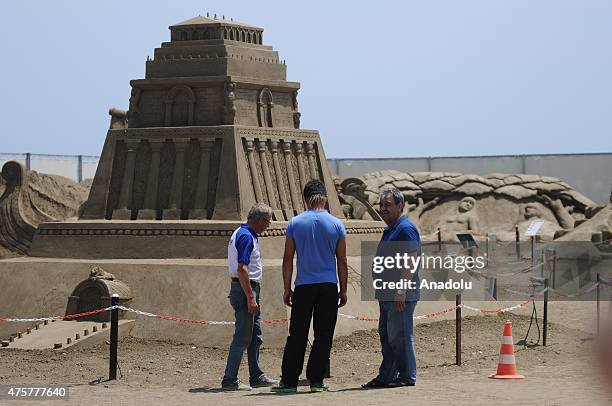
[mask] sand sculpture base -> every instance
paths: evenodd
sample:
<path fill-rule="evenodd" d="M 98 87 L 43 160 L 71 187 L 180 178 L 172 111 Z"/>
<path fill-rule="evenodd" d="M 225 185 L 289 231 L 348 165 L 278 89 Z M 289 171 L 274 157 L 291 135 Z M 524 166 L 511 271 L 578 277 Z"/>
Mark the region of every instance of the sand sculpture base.
<path fill-rule="evenodd" d="M 230 236 L 241 223 L 240 221 L 145 221 L 101 220 L 97 221 L 82 221 L 46 223 L 40 225 L 35 236 L 29 255 L 35 257 L 80 258 L 100 259 L 105 258 L 212 258 L 225 259 L 227 255 L 227 246 Z M 347 239 L 349 255 L 360 256 L 360 241 L 378 241 L 383 230 L 384 223 L 375 221 L 349 220 L 344 222 L 348 235 Z M 282 258 L 287 222 L 272 222 L 271 226 L 260 238 L 263 258 Z"/>
<path fill-rule="evenodd" d="M 233 321 L 234 315 L 227 298 L 230 284 L 226 261 L 219 259 L 155 259 L 137 260 L 133 259 L 91 260 L 22 257 L 0 261 L 0 285 L 8 287 L 0 297 L 1 316 L 26 317 L 38 317 L 65 314 L 68 297 L 76 285 L 86 277 L 93 266 L 99 266 L 130 286 L 134 297 L 130 307 L 162 315 L 178 316 L 183 318 Z M 173 341 L 201 346 L 225 348 L 230 344 L 234 326 L 189 324 L 160 320 L 128 313 L 125 318 L 135 318 L 136 322 L 131 331 L 132 337 Z M 282 286 L 281 259 L 264 260 L 264 279 L 262 285 L 262 319 L 274 319 L 288 317 L 290 311 L 282 302 Z M 349 304 L 340 311 L 344 313 L 378 317 L 377 302 L 360 302 L 360 257 L 349 257 L 349 264 L 352 268 L 349 286 Z M 269 347 L 282 347 L 286 339 L 288 324 L 284 322 L 276 324 L 263 324 L 264 344 Z M 367 323 L 339 317 L 335 335 L 347 335 L 356 330 L 376 327 L 376 323 Z M 0 323 L 0 337 L 5 337 L 31 327 L 34 323 Z"/>

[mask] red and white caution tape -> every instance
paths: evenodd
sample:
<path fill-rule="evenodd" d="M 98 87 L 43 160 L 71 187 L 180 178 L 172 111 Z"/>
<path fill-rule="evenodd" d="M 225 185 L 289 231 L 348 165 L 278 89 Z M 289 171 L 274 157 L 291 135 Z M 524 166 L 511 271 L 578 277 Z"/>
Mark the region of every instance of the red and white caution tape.
<path fill-rule="evenodd" d="M 423 315 L 413 316 L 413 319 L 416 320 L 426 319 L 436 317 L 453 311 L 462 306 L 455 306 L 436 312 L 432 313 Z M 375 317 L 358 316 L 350 315 L 342 313 L 338 313 L 338 316 L 342 317 L 356 320 L 361 321 L 369 321 L 376 322 L 380 320 Z"/>
<path fill-rule="evenodd" d="M 82 313 L 63 316 L 56 316 L 36 318 L 0 318 L 0 322 L 35 322 L 59 320 L 69 320 L 110 311 L 116 309 L 134 313 L 142 316 L 154 318 L 162 320 L 173 321 L 190 324 L 223 325 L 234 325 L 235 321 L 219 321 L 191 319 L 173 316 L 166 316 L 134 309 L 128 307 L 117 305 Z M 533 300 L 530 299 L 511 307 L 500 309 L 480 309 L 463 304 L 427 314 L 412 317 L 417 320 L 432 318 L 454 311 L 461 308 L 478 312 L 485 314 L 490 313 L 501 313 L 511 311 L 521 307 Z M 338 316 L 359 321 L 365 321 L 376 322 L 380 319 L 376 317 L 363 316 L 338 313 Z M 289 318 L 283 318 L 261 320 L 265 324 L 276 324 L 289 322 Z"/>
<path fill-rule="evenodd" d="M 62 316 L 56 316 L 36 318 L 0 318 L 0 322 L 37 322 L 46 321 L 65 320 L 69 320 L 87 316 L 106 312 L 112 310 L 117 307 L 113 306 L 109 307 L 95 310 L 82 313 L 75 314 Z"/>
<path fill-rule="evenodd" d="M 518 309 L 519 308 L 533 301 L 531 300 L 533 299 L 528 299 L 523 302 L 513 306 L 505 308 L 497 309 L 479 309 L 465 304 L 461 304 L 461 307 L 465 309 L 485 314 L 495 314 L 507 312 Z"/>

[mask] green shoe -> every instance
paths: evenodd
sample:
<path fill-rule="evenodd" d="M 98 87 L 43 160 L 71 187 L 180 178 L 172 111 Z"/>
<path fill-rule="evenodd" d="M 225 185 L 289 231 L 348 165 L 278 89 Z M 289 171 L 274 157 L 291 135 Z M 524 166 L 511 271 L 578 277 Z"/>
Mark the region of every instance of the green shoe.
<path fill-rule="evenodd" d="M 329 391 L 329 387 L 322 383 L 322 382 L 320 383 L 315 383 L 311 384 L 310 388 L 310 392 L 313 393 L 323 392 L 327 392 Z"/>
<path fill-rule="evenodd" d="M 281 382 L 276 386 L 271 387 L 271 391 L 277 393 L 297 393 L 297 387 L 286 386 L 283 382 Z"/>

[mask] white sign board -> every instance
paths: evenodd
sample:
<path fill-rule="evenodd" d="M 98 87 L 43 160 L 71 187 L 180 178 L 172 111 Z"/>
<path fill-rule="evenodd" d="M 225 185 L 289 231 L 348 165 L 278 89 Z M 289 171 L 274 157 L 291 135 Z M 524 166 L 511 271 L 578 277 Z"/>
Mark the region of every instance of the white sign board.
<path fill-rule="evenodd" d="M 545 222 L 544 220 L 533 220 L 535 221 L 531 222 L 525 233 L 526 236 L 536 236 L 538 232 L 542 226 Z"/>

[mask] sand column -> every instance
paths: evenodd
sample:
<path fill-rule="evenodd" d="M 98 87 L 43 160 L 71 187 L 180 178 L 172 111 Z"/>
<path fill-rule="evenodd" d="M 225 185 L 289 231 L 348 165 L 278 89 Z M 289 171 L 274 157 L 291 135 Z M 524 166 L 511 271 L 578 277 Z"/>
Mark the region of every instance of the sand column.
<path fill-rule="evenodd" d="M 277 182 L 277 189 L 278 189 L 281 206 L 285 216 L 285 219 L 288 220 L 293 216 L 293 212 L 290 209 L 287 200 L 284 182 L 283 173 L 282 174 L 278 154 L 278 141 L 272 141 L 270 142 L 273 164 Z"/>
<path fill-rule="evenodd" d="M 282 142 L 283 150 L 285 158 L 285 162 L 288 175 L 288 180 L 293 209 L 298 213 L 301 213 L 303 210 L 303 202 L 300 197 L 300 192 L 297 187 L 295 181 L 295 174 L 294 174 L 291 156 L 291 142 Z"/>
<path fill-rule="evenodd" d="M 246 143 L 247 157 L 251 174 L 251 177 L 253 184 L 256 202 L 264 202 L 261 186 L 259 180 L 259 175 L 258 173 L 254 155 L 254 144 L 253 140 L 247 140 Z"/>
<path fill-rule="evenodd" d="M 125 220 L 131 220 L 131 209 L 127 207 L 131 206 L 131 201 L 133 189 L 134 175 L 136 154 L 140 139 L 127 138 L 125 142 L 127 146 L 127 155 L 123 179 L 119 199 L 118 208 L 113 211 L 112 219 Z"/>
<path fill-rule="evenodd" d="M 173 176 L 169 204 L 169 208 L 163 211 L 163 219 L 168 219 L 177 220 L 181 219 L 181 213 L 184 175 L 185 163 L 185 149 L 189 146 L 190 138 L 178 138 L 174 140 L 175 150 L 175 156 Z"/>
<path fill-rule="evenodd" d="M 208 203 L 209 194 L 208 192 L 209 184 L 211 153 L 214 143 L 214 139 L 201 139 L 199 140 L 201 156 L 200 157 L 200 163 L 198 175 L 198 181 L 194 205 L 194 208 L 189 213 L 189 219 L 208 219 L 208 209 L 213 205 Z"/>
<path fill-rule="evenodd" d="M 156 219 L 157 210 L 159 173 L 161 158 L 161 151 L 166 139 L 150 139 L 149 142 L 151 149 L 151 160 L 146 189 L 144 204 L 144 208 L 140 209 L 137 217 L 139 220 L 143 219 L 152 220 Z"/>
<path fill-rule="evenodd" d="M 265 184 L 268 197 L 269 204 L 273 211 L 275 220 L 280 220 L 284 219 L 282 212 L 278 208 L 276 197 L 274 191 L 266 154 L 266 142 L 259 140 L 257 143 L 258 151 L 260 155 L 260 160 Z"/>

